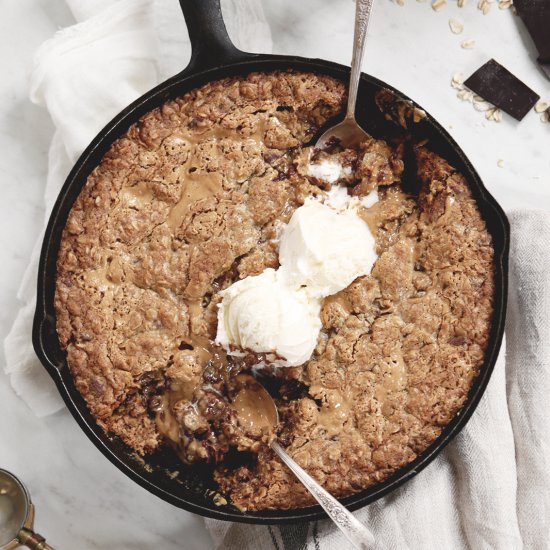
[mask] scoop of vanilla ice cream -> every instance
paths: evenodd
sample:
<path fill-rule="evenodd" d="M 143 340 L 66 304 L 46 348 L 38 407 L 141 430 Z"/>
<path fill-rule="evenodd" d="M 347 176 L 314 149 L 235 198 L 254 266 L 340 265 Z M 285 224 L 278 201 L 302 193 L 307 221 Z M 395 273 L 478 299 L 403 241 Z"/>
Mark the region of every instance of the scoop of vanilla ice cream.
<path fill-rule="evenodd" d="M 279 239 L 279 270 L 267 269 L 260 275 L 249 277 L 235 283 L 220 293 L 222 300 L 219 306 L 216 342 L 224 347 L 230 355 L 242 355 L 244 349 L 266 354 L 267 362 L 280 366 L 297 366 L 308 360 L 315 348 L 321 327 L 320 312 L 322 299 L 345 288 L 358 277 L 370 273 L 376 259 L 375 242 L 366 223 L 359 217 L 358 212 L 373 205 L 377 200 L 376 191 L 363 198 L 351 197 L 344 186 L 334 186 L 322 200 L 310 200 L 296 210 L 287 225 L 282 228 Z"/>
<path fill-rule="evenodd" d="M 296 210 L 281 235 L 279 255 L 280 265 L 287 282 L 297 288 L 306 286 L 309 294 L 324 298 L 345 288 L 358 277 L 369 273 L 377 257 L 374 238 L 367 225 L 358 215 L 355 209 L 339 211 L 319 202 L 311 201 Z"/>
<path fill-rule="evenodd" d="M 259 275 L 248 277 L 235 283 L 220 293 L 222 300 L 218 312 L 218 327 L 216 342 L 228 349 L 228 353 L 232 355 L 232 346 L 260 353 L 272 353 L 285 359 L 275 359 L 269 362 L 281 366 L 297 366 L 308 360 L 316 345 L 321 326 L 320 315 L 320 302 L 303 291 L 296 291 L 285 284 L 279 272 L 269 268 Z M 240 351 L 234 350 L 234 354 L 239 355 Z"/>

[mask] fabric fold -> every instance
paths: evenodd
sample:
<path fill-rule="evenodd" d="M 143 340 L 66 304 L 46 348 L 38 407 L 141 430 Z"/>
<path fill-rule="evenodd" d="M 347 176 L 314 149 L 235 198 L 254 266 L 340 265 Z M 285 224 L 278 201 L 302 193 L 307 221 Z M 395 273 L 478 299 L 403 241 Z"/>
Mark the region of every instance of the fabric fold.
<path fill-rule="evenodd" d="M 511 213 L 509 217 L 512 228 L 509 303 L 507 329 L 508 339 L 506 347 L 507 364 L 511 366 L 506 372 L 508 406 L 516 447 L 515 457 L 517 470 L 517 516 L 525 548 L 534 549 L 546 548 L 550 539 L 550 416 L 548 402 L 550 389 L 550 216 L 544 211 L 516 212 Z"/>
<path fill-rule="evenodd" d="M 30 86 L 31 101 L 47 107 L 69 157 L 73 162 L 104 125 L 126 106 L 158 82 L 157 58 L 158 54 L 158 42 L 152 20 L 152 6 L 148 0 L 120 0 L 101 10 L 90 18 L 71 27 L 58 31 L 55 36 L 41 46 L 35 57 Z"/>

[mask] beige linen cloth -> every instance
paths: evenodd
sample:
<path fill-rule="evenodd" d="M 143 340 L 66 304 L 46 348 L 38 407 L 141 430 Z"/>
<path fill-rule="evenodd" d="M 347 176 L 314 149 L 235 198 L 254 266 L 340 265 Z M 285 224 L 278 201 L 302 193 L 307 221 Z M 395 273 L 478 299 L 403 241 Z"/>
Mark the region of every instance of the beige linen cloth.
<path fill-rule="evenodd" d="M 543 211 L 518 211 L 509 213 L 512 230 L 509 307 L 505 342 L 487 391 L 466 427 L 432 464 L 402 488 L 356 513 L 373 532 L 378 549 L 550 549 L 550 321 L 550 218 Z M 66 0 L 79 24 L 61 31 L 39 49 L 31 75 L 31 99 L 47 107 L 57 128 L 51 145 L 45 199 L 47 214 L 73 162 L 91 139 L 123 107 L 158 82 L 182 69 L 189 52 L 187 34 L 176 0 Z M 54 387 L 35 357 L 30 340 L 39 247 L 38 242 L 18 295 L 22 305 L 4 345 L 6 366 L 13 388 L 37 415 L 49 415 L 64 406 Z M 278 527 L 250 526 L 205 520 L 216 549 L 339 550 L 350 546 L 329 521 Z M 222 5 L 229 29 L 243 50 L 267 52 L 271 50 L 270 32 L 258 0 L 226 0 Z"/>

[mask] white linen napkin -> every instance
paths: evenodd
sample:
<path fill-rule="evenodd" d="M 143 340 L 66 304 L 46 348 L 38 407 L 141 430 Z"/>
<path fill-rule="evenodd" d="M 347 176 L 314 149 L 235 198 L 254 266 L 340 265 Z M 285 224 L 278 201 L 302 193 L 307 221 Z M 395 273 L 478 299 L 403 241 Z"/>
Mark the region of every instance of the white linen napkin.
<path fill-rule="evenodd" d="M 546 403 L 550 390 L 550 252 L 550 219 L 544 212 L 520 211 L 511 213 L 512 237 L 510 295 L 506 342 L 485 395 L 465 429 L 425 471 L 393 493 L 356 513 L 373 532 L 379 548 L 396 549 L 547 548 L 550 537 L 550 430 Z M 49 171 L 45 191 L 46 217 L 74 160 L 89 141 L 121 108 L 158 82 L 182 69 L 190 51 L 185 25 L 176 0 L 66 0 L 79 24 L 61 31 L 39 49 L 31 79 L 32 99 L 46 105 L 57 128 L 50 148 Z M 7 371 L 16 392 L 39 417 L 54 412 L 64 406 L 54 386 L 35 357 L 30 340 L 40 239 L 36 246 L 18 295 L 22 305 L 4 345 Z M 276 527 L 250 526 L 205 520 L 217 549 L 325 550 L 349 548 L 347 541 L 326 521 L 303 525 Z M 226 0 L 224 12 L 230 32 L 243 50 L 269 52 L 272 46 L 269 29 L 258 0 Z"/>

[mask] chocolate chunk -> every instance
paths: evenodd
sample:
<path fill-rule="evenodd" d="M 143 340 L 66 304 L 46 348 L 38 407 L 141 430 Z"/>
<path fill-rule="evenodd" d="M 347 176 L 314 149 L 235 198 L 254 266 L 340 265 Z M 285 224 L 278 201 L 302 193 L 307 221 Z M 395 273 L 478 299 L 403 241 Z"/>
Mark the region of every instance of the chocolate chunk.
<path fill-rule="evenodd" d="M 550 61 L 543 61 L 539 59 L 538 61 L 541 69 L 547 78 L 550 80 Z"/>
<path fill-rule="evenodd" d="M 550 2 L 547 0 L 514 0 L 514 7 L 525 25 L 539 53 L 539 63 L 550 62 Z"/>
<path fill-rule="evenodd" d="M 471 75 L 463 84 L 486 100 L 518 120 L 522 120 L 527 113 L 541 97 L 537 94 L 505 68 L 493 59 L 491 59 Z"/>

